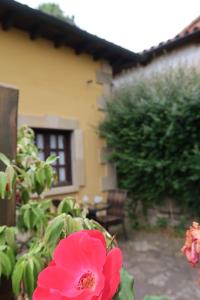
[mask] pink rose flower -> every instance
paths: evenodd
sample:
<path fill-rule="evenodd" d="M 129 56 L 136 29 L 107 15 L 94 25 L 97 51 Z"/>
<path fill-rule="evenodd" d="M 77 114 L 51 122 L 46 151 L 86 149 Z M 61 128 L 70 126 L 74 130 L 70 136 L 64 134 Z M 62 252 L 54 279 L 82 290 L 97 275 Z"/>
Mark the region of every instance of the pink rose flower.
<path fill-rule="evenodd" d="M 36 291 L 34 291 L 33 300 L 106 300 L 111 300 L 116 293 L 120 280 L 120 270 L 122 266 L 122 255 L 119 248 L 114 248 L 107 253 L 105 239 L 101 232 L 94 230 L 82 230 L 69 235 L 67 238 L 60 241 L 54 252 L 53 258 L 53 262 L 39 274 Z"/>

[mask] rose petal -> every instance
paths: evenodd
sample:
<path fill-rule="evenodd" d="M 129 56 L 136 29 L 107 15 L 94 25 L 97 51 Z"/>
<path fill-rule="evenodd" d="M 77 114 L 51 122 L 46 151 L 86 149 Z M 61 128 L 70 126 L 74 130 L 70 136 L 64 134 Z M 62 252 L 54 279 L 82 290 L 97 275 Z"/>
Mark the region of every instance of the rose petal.
<path fill-rule="evenodd" d="M 103 272 L 105 277 L 105 285 L 103 293 L 102 300 L 110 300 L 115 294 L 117 290 L 120 280 L 120 272 L 122 265 L 122 254 L 120 249 L 118 248 L 114 248 L 108 253 L 106 261 Z"/>
<path fill-rule="evenodd" d="M 33 294 L 32 299 L 35 300 L 61 300 L 61 296 L 57 293 L 56 292 L 52 293 L 49 290 L 38 287 L 39 288 L 36 288 Z"/>
<path fill-rule="evenodd" d="M 122 264 L 122 253 L 120 249 L 118 248 L 113 248 L 108 254 L 106 260 L 106 262 L 104 266 L 104 275 L 105 273 L 111 275 L 117 272 L 121 270 Z"/>
<path fill-rule="evenodd" d="M 48 266 L 55 266 L 56 265 L 54 261 L 52 260 L 49 264 Z"/>
<path fill-rule="evenodd" d="M 86 231 L 79 231 L 69 236 L 65 239 L 61 240 L 56 249 L 54 253 L 54 260 L 57 265 L 67 270 L 71 269 L 76 276 L 80 275 L 84 272 L 91 270 L 101 270 L 105 262 L 106 256 L 106 250 L 103 246 L 102 241 L 96 238 L 91 237 Z"/>
<path fill-rule="evenodd" d="M 106 241 L 104 236 L 100 231 L 96 230 L 85 230 L 90 237 L 98 239 L 101 241 L 104 247 L 105 249 L 106 247 Z"/>
<path fill-rule="evenodd" d="M 55 291 L 59 291 L 60 295 L 71 297 L 74 297 L 82 293 L 81 292 L 81 291 L 77 289 L 75 285 L 76 279 L 69 268 L 68 272 L 56 266 L 50 266 L 45 269 L 39 274 L 38 281 L 38 286 L 42 288 L 48 289 L 52 291 L 55 290 Z"/>

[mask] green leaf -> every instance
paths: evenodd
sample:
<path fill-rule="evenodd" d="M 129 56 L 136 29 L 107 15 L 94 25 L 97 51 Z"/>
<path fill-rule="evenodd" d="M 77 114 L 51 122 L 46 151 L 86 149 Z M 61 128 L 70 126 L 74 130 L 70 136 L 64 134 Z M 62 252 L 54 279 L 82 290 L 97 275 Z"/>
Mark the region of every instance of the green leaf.
<path fill-rule="evenodd" d="M 29 191 L 26 189 L 24 187 L 21 191 L 21 196 L 23 204 L 24 203 L 28 202 L 28 201 L 30 198 Z"/>
<path fill-rule="evenodd" d="M 84 227 L 85 229 L 89 229 L 89 230 L 93 229 L 93 226 L 92 221 L 86 218 L 83 219 L 84 223 Z"/>
<path fill-rule="evenodd" d="M 43 186 L 45 181 L 45 173 L 43 168 L 41 168 L 37 170 L 36 175 L 36 179 L 41 186 Z"/>
<path fill-rule="evenodd" d="M 73 199 L 71 197 L 67 197 L 63 199 L 60 203 L 58 207 L 58 214 L 64 213 L 69 214 L 69 213 L 71 214 L 73 213 L 74 203 Z"/>
<path fill-rule="evenodd" d="M 67 235 L 77 231 L 82 230 L 84 226 L 83 226 L 84 224 L 83 219 L 79 217 L 72 217 L 69 215 L 67 215 L 66 218 L 66 222 L 67 226 L 66 231 L 67 229 Z"/>
<path fill-rule="evenodd" d="M 6 190 L 7 180 L 6 174 L 4 172 L 0 172 L 0 196 L 3 200 L 4 199 Z"/>
<path fill-rule="evenodd" d="M 4 154 L 0 152 L 0 161 L 1 161 L 7 166 L 8 166 L 12 163 L 11 162 Z"/>
<path fill-rule="evenodd" d="M 44 268 L 44 264 L 41 258 L 35 255 L 32 257 L 32 258 L 34 266 L 34 275 L 36 280 L 38 276 L 38 275 L 42 270 Z"/>
<path fill-rule="evenodd" d="M 35 283 L 34 268 L 34 264 L 31 257 L 30 257 L 27 262 L 26 266 L 25 267 L 23 279 L 25 285 L 25 289 L 29 297 L 31 297 L 35 287 Z"/>
<path fill-rule="evenodd" d="M 24 214 L 23 221 L 24 219 L 24 223 L 28 230 L 29 228 L 29 230 L 32 229 L 32 222 L 33 224 L 32 219 L 34 217 L 31 217 L 31 210 L 29 209 L 27 209 Z"/>
<path fill-rule="evenodd" d="M 7 227 L 5 233 L 5 240 L 8 245 L 14 250 L 16 247 L 15 235 L 15 231 L 14 228 L 10 227 Z"/>
<path fill-rule="evenodd" d="M 2 245 L 0 245 L 0 251 L 5 253 L 8 246 L 4 244 Z"/>
<path fill-rule="evenodd" d="M 58 156 L 57 156 L 53 154 L 54 155 L 50 155 L 46 160 L 46 164 L 53 164 L 58 158 Z"/>
<path fill-rule="evenodd" d="M 64 224 L 65 214 L 63 214 L 55 218 L 51 221 L 47 227 L 44 237 L 45 242 L 51 246 L 53 246 L 57 244 L 57 240 L 58 241 L 63 230 Z"/>
<path fill-rule="evenodd" d="M 5 231 L 6 227 L 5 224 L 4 226 L 0 226 L 0 234 L 1 234 Z"/>
<path fill-rule="evenodd" d="M 23 278 L 23 276 L 26 264 L 25 260 L 21 260 L 20 262 L 19 260 L 15 266 L 12 276 L 12 288 L 15 295 L 18 296 L 20 292 L 20 284 Z"/>
<path fill-rule="evenodd" d="M 115 296 L 113 300 L 134 300 L 134 294 L 133 285 L 134 281 L 132 276 L 124 269 L 122 269 L 121 272 L 121 280 L 120 287 L 118 292 Z"/>
<path fill-rule="evenodd" d="M 2 269 L 2 275 L 3 273 L 6 277 L 10 277 L 9 276 L 12 271 L 12 264 L 8 256 L 8 255 L 1 251 L 0 252 L 0 262 Z"/>
<path fill-rule="evenodd" d="M 10 192 L 14 191 L 13 190 L 14 184 L 15 184 L 16 174 L 14 169 L 13 166 L 9 165 L 6 169 L 5 171 L 7 178 L 7 182 L 9 186 Z"/>
<path fill-rule="evenodd" d="M 16 260 L 14 250 L 10 247 L 8 245 L 6 252 L 7 256 L 8 256 L 12 266 L 12 270 L 14 268 Z"/>
<path fill-rule="evenodd" d="M 48 211 L 52 204 L 51 200 L 47 199 L 46 200 L 40 201 L 38 203 L 38 208 L 44 212 Z"/>
<path fill-rule="evenodd" d="M 52 183 L 52 180 L 53 176 L 51 167 L 48 165 L 47 164 L 44 168 L 45 178 L 47 186 L 48 187 L 50 188 Z"/>

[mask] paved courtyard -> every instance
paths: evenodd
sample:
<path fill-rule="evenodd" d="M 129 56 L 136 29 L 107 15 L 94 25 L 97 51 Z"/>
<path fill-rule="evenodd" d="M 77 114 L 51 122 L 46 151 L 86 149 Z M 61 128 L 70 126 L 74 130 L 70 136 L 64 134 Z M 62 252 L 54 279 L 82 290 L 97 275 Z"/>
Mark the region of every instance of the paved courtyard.
<path fill-rule="evenodd" d="M 164 295 L 171 300 L 200 300 L 200 285 L 198 285 L 198 279 L 200 279 L 200 273 L 197 268 L 192 268 L 186 261 L 185 257 L 179 252 L 183 244 L 183 239 L 175 237 L 165 232 L 145 232 L 139 231 L 129 234 L 129 241 L 127 242 L 120 239 L 119 243 L 123 253 L 124 261 L 124 265 L 134 277 L 135 281 L 135 292 L 136 300 L 142 300 L 145 295 Z"/>

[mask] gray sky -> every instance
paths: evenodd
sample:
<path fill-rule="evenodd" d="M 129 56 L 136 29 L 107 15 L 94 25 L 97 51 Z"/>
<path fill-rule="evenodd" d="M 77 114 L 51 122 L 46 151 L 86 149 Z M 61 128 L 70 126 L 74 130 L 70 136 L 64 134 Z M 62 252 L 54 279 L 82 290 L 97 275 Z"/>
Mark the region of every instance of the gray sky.
<path fill-rule="evenodd" d="M 136 52 L 141 51 L 168 39 L 173 37 L 197 17 L 200 15 L 200 0 L 17 0 L 34 8 L 36 8 L 40 3 L 49 2 L 58 3 L 65 14 L 71 15 L 75 15 L 75 20 L 77 25 L 91 33 L 95 34 L 110 41 Z"/>

